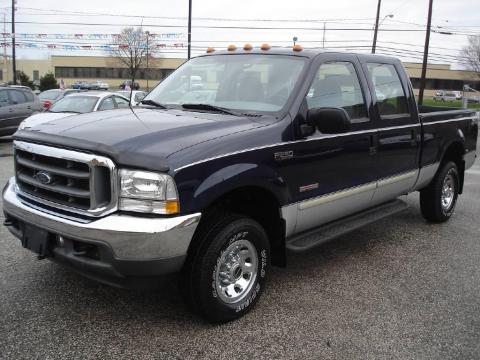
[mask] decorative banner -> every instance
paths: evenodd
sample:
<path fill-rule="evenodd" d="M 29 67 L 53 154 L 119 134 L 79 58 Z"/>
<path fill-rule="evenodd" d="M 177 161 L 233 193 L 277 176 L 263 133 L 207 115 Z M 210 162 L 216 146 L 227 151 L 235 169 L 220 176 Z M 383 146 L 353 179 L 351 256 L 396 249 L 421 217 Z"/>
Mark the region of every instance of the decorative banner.
<path fill-rule="evenodd" d="M 66 39 L 89 40 L 99 40 L 104 39 L 119 38 L 122 34 L 118 34 L 84 33 L 78 33 L 74 34 L 70 33 L 62 33 L 64 34 L 56 33 L 52 34 L 38 33 L 1 33 L 1 37 L 5 39 L 14 37 L 17 39 Z M 149 37 L 155 39 L 160 39 L 171 40 L 185 38 L 185 33 L 148 33 Z"/>
<path fill-rule="evenodd" d="M 128 45 L 75 45 L 48 43 L 38 43 L 20 42 L 16 44 L 16 48 L 40 49 L 59 50 L 83 50 L 106 51 L 112 51 L 120 49 L 128 49 Z M 152 48 L 154 47 L 162 49 L 187 48 L 187 45 L 183 43 L 166 44 L 168 43 L 158 43 L 156 44 L 152 44 Z M 0 47 L 6 48 L 10 48 L 12 44 L 9 42 L 1 42 Z"/>

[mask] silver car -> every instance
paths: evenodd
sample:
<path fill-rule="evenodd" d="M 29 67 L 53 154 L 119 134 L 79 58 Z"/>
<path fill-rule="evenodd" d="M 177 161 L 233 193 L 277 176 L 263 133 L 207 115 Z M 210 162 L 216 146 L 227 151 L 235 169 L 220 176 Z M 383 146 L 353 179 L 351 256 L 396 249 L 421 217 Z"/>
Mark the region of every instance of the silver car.
<path fill-rule="evenodd" d="M 57 102 L 50 107 L 50 109 L 42 113 L 34 115 L 28 118 L 21 123 L 19 129 L 28 129 L 40 124 L 42 124 L 54 120 L 63 119 L 78 114 L 87 113 L 97 111 L 112 110 L 120 108 L 128 108 L 130 105 L 128 99 L 118 94 L 110 92 L 99 91 L 91 91 L 89 92 L 82 92 L 67 96 Z"/>

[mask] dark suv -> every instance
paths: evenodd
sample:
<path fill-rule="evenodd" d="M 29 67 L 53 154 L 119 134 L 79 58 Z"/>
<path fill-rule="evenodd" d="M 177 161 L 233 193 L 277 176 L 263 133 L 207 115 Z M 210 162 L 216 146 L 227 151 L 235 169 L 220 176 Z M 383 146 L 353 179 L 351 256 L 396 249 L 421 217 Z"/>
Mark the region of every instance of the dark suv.
<path fill-rule="evenodd" d="M 17 129 L 20 123 L 25 119 L 33 114 L 42 110 L 42 103 L 30 88 L 18 86 L 2 86 L 0 89 L 0 137 L 12 135 Z"/>

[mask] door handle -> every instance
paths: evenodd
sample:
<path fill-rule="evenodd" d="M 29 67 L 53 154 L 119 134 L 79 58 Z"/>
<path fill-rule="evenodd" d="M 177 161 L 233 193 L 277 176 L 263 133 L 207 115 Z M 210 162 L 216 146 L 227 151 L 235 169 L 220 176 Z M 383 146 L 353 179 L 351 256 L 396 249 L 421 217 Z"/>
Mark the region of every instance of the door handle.
<path fill-rule="evenodd" d="M 417 138 L 417 133 L 415 129 L 412 129 L 411 134 L 411 146 L 413 147 L 417 146 L 418 143 Z"/>
<path fill-rule="evenodd" d="M 9 111 L 10 113 L 15 111 L 13 110 L 15 109 L 11 109 L 10 107 Z"/>

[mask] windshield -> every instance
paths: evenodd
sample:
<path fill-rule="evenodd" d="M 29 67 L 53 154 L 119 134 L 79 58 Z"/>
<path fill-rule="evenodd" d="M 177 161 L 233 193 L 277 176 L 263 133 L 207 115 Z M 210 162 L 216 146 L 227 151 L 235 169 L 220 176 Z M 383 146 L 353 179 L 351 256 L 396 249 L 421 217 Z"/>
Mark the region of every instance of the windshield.
<path fill-rule="evenodd" d="M 99 98 L 95 96 L 67 96 L 53 105 L 49 111 L 54 113 L 65 112 L 83 113 L 92 112 Z"/>
<path fill-rule="evenodd" d="M 276 55 L 224 55 L 200 57 L 192 59 L 173 73 L 153 90 L 145 99 L 154 101 L 169 107 L 179 107 L 183 104 L 206 104 L 234 110 L 257 112 L 277 112 L 283 108 L 291 94 L 305 63 L 305 59 L 299 57 Z"/>
<path fill-rule="evenodd" d="M 46 91 L 39 94 L 39 99 L 42 100 L 55 100 L 61 96 L 61 90 L 49 90 L 51 91 Z"/>

